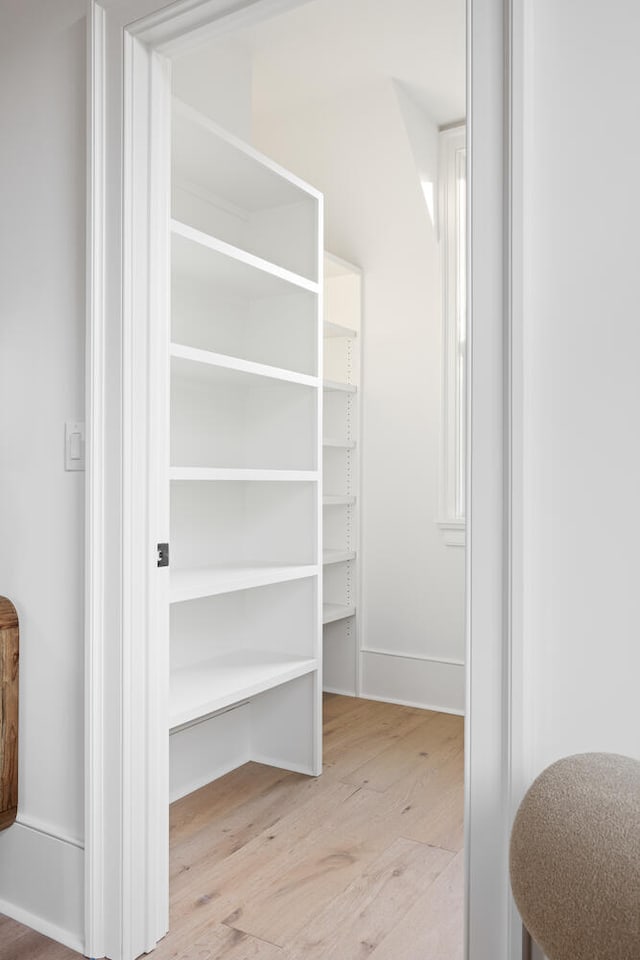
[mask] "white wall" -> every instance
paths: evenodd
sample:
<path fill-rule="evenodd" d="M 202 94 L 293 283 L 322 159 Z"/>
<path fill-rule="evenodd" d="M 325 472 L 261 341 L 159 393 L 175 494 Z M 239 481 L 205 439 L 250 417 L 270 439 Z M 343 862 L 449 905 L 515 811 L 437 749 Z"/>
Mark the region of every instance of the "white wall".
<path fill-rule="evenodd" d="M 364 288 L 363 389 L 364 422 L 363 457 L 362 565 L 364 569 L 363 622 L 365 647 L 389 652 L 394 658 L 365 655 L 363 693 L 461 710 L 464 696 L 463 668 L 426 661 L 424 657 L 463 659 L 464 647 L 464 550 L 446 546 L 437 527 L 441 373 L 440 284 L 437 245 L 420 187 L 413 154 L 391 79 L 381 79 L 341 96 L 304 104 L 304 108 L 281 114 L 274 103 L 272 110 L 254 115 L 254 139 L 256 146 L 325 192 L 326 248 L 362 267 Z M 254 67 L 254 89 L 260 87 L 260 103 L 268 102 L 268 77 L 261 76 L 259 60 Z"/>
<path fill-rule="evenodd" d="M 640 109 L 640 6 L 631 0 L 614 0 L 606 5 L 594 0 L 579 4 L 539 0 L 532 6 L 532 111 L 529 121 L 530 148 L 527 153 L 531 223 L 525 322 L 525 528 L 524 533 L 525 631 L 529 668 L 525 678 L 532 704 L 529 724 L 533 741 L 533 774 L 562 755 L 591 750 L 615 751 L 640 757 L 640 641 L 640 603 L 638 545 L 640 538 L 640 313 L 638 307 L 638 224 L 640 220 L 640 128 L 636 120 Z"/>
<path fill-rule="evenodd" d="M 640 756 L 637 681 L 640 671 L 637 539 L 640 532 L 638 417 L 640 399 L 636 224 L 640 213 L 640 134 L 638 130 L 640 8 L 631 0 L 574 4 L 535 0 L 532 146 L 526 157 L 534 196 L 528 264 L 525 385 L 526 514 L 525 519 L 525 629 L 535 770 L 573 750 L 607 749 Z M 0 238 L 0 589 L 17 603 L 22 625 L 21 816 L 42 820 L 55 835 L 82 836 L 82 477 L 62 471 L 63 421 L 81 415 L 84 317 L 84 1 L 0 0 L 0 193 L 3 214 Z M 424 311 L 425 364 L 403 347 L 409 297 L 398 303 L 383 286 L 386 271 L 410 284 L 423 305 L 431 302 L 434 267 L 405 252 L 388 191 L 419 213 L 408 153 L 380 136 L 379 126 L 391 116 L 400 128 L 389 88 L 343 102 L 331 119 L 318 107 L 277 143 L 257 126 L 258 140 L 267 149 L 324 189 L 346 159 L 319 147 L 320 125 L 340 131 L 358 159 L 328 215 L 328 240 L 337 253 L 362 263 L 367 273 L 368 372 L 378 370 L 382 351 L 389 358 L 383 385 L 368 405 L 367 468 L 375 480 L 365 510 L 380 521 L 380 533 L 367 543 L 373 639 L 405 644 L 406 611 L 430 582 L 423 577 L 404 598 L 404 578 L 391 569 L 395 593 L 381 571 L 382 559 L 409 524 L 403 510 L 412 486 L 431 496 L 425 472 L 433 451 L 403 422 L 396 435 L 389 423 L 400 359 L 424 390 L 410 408 L 426 428 L 440 399 L 431 364 L 439 355 L 430 316 Z M 39 833 L 16 826 L 0 835 L 0 909 L 19 894 L 53 924 L 71 910 L 66 935 L 78 919 L 78 903 L 61 903 L 82 872 L 73 853 L 57 891 L 51 885 L 38 903 L 38 869 L 50 854 Z M 444 549 L 427 565 L 437 532 L 425 505 L 422 518 L 412 512 L 410 579 L 419 571 L 457 578 L 458 552 Z M 372 585 L 384 581 L 386 598 L 396 596 L 399 619 L 392 635 L 385 625 Z M 438 623 L 433 592 L 421 613 L 430 653 Z M 406 464 L 409 457 L 422 473 L 392 472 L 385 491 L 378 471 L 382 463 Z M 410 226 L 428 254 L 432 241 L 423 222 Z M 376 150 L 358 148 L 357 133 L 376 137 Z M 19 882 L 14 869 L 26 857 L 30 883 Z M 425 274 L 424 287 L 407 273 L 411 263 Z M 424 543 L 414 533 L 420 519 L 426 519 Z M 51 863 L 61 862 L 54 839 Z"/>
<path fill-rule="evenodd" d="M 252 65 L 250 52 L 233 38 L 225 37 L 224 43 L 211 46 L 206 44 L 191 48 L 174 58 L 172 66 L 172 82 L 175 95 L 241 138 L 250 141 L 252 125 Z"/>
<path fill-rule="evenodd" d="M 1 0 L 0 13 L 0 207 L 3 216 L 0 243 L 0 591 L 15 603 L 20 619 L 21 643 L 20 686 L 19 821 L 35 828 L 15 825 L 0 834 L 0 911 L 33 911 L 52 933 L 77 944 L 82 920 L 83 756 L 83 473 L 65 473 L 63 455 L 64 421 L 84 417 L 86 8 L 85 1 Z"/>
<path fill-rule="evenodd" d="M 627 0 L 614 0 L 605 6 L 594 0 L 576 5 L 536 0 L 530 30 L 531 92 L 526 161 L 529 224 L 524 327 L 525 408 L 524 413 L 524 609 L 526 734 L 531 745 L 530 777 L 561 756 L 584 751 L 612 751 L 640 758 L 640 671 L 638 557 L 640 534 L 640 406 L 637 224 L 640 220 L 640 129 L 635 119 L 640 109 L 640 6 Z"/>

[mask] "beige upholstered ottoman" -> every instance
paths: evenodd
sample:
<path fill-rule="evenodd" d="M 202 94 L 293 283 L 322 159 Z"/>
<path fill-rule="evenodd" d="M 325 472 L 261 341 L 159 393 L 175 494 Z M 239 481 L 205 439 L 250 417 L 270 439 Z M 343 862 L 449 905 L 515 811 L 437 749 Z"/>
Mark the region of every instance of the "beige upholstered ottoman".
<path fill-rule="evenodd" d="M 525 927 L 550 960 L 640 960 L 640 762 L 615 754 L 591 753 L 567 757 L 551 765 L 533 782 L 516 815 L 511 835 L 510 868 L 513 894 Z"/>

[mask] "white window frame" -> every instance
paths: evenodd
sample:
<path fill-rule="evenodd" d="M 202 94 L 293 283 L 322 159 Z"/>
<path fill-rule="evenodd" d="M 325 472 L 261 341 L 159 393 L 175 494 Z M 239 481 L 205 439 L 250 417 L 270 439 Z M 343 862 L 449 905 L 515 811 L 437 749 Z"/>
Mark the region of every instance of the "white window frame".
<path fill-rule="evenodd" d="M 446 545 L 465 546 L 465 524 L 466 374 L 466 205 L 466 126 L 461 124 L 440 131 L 439 181 L 440 235 L 442 282 L 442 424 L 441 429 L 439 525 Z"/>

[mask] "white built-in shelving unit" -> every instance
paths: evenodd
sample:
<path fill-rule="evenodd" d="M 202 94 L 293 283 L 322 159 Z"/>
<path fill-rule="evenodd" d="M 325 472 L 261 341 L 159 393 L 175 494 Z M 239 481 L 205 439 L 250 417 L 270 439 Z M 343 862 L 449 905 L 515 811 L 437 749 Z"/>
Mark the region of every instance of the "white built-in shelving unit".
<path fill-rule="evenodd" d="M 172 121 L 171 340 L 166 353 L 170 379 L 170 461 L 167 479 L 170 491 L 170 709 L 171 799 L 182 795 L 251 759 L 311 774 L 321 772 L 322 546 L 323 511 L 350 508 L 322 503 L 322 292 L 322 195 L 185 104 L 174 99 Z M 328 490 L 329 495 L 346 498 L 350 490 Z"/>
<path fill-rule="evenodd" d="M 330 254 L 324 254 L 324 398 L 323 481 L 324 539 L 323 656 L 324 690 L 353 695 L 359 695 L 359 614 L 358 607 L 359 585 L 360 437 L 359 394 L 361 383 L 361 271 L 356 267 Z"/>

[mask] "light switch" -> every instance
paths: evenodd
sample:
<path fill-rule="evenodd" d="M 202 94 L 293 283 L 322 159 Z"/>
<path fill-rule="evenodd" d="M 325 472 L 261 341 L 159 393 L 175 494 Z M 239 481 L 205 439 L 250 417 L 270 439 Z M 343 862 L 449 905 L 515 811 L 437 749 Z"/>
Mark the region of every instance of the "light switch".
<path fill-rule="evenodd" d="M 83 471 L 85 468 L 85 426 L 83 422 L 71 421 L 65 422 L 65 470 L 70 471 Z"/>

